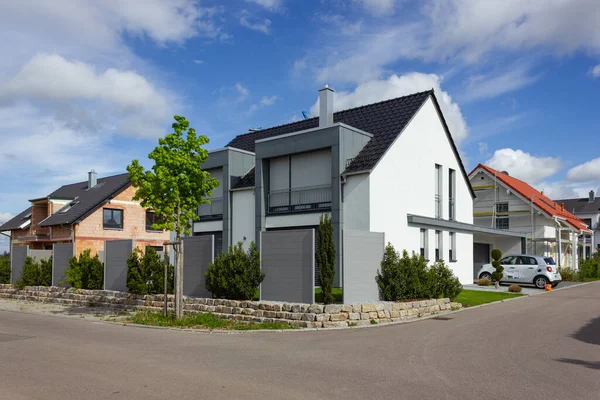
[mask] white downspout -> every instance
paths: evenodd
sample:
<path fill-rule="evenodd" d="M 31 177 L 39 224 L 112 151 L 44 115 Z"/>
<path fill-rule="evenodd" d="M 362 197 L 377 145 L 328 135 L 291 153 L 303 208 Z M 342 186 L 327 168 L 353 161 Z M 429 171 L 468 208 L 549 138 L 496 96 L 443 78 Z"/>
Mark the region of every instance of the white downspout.
<path fill-rule="evenodd" d="M 557 261 L 556 259 L 559 269 L 561 266 L 562 246 L 562 228 L 560 223 L 556 217 L 554 217 L 554 219 L 557 225 L 558 235 L 558 248 Z"/>

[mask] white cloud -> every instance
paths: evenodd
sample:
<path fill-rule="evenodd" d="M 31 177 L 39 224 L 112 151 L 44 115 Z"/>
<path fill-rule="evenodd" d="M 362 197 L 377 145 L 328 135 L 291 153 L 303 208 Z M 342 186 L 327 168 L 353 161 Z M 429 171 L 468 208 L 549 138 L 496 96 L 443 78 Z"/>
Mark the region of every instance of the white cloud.
<path fill-rule="evenodd" d="M 14 215 L 10 213 L 2 212 L 0 212 L 0 224 L 2 224 L 8 221 L 14 217 Z"/>
<path fill-rule="evenodd" d="M 204 63 L 204 60 L 198 59 L 196 59 L 192 61 L 195 62 L 193 63 L 200 65 Z"/>
<path fill-rule="evenodd" d="M 559 158 L 551 157 L 537 157 L 518 149 L 516 150 L 508 148 L 496 150 L 491 159 L 487 160 L 484 164 L 500 171 L 507 171 L 510 175 L 522 180 L 532 185 L 541 181 L 557 173 L 561 167 L 562 163 Z"/>
<path fill-rule="evenodd" d="M 282 4 L 282 0 L 244 0 L 249 3 L 253 3 L 263 7 L 270 11 L 276 11 L 281 10 Z"/>
<path fill-rule="evenodd" d="M 417 92 L 429 90 L 433 88 L 454 140 L 459 142 L 466 138 L 468 133 L 467 126 L 459 106 L 454 102 L 449 94 L 441 89 L 441 78 L 434 74 L 426 74 L 415 72 L 400 76 L 393 74 L 388 79 L 367 81 L 358 85 L 353 92 L 341 91 L 334 93 L 334 106 L 337 111 L 394 98 L 399 97 Z M 311 109 L 311 114 L 318 115 L 318 100 Z"/>
<path fill-rule="evenodd" d="M 268 107 L 272 105 L 278 100 L 278 96 L 274 95 L 272 96 L 263 96 L 258 103 L 252 104 L 248 112 L 250 114 L 262 108 Z"/>
<path fill-rule="evenodd" d="M 252 16 L 247 10 L 243 10 L 240 19 L 240 24 L 246 28 L 264 33 L 265 35 L 269 35 L 271 31 L 271 20 L 267 19 L 261 20 Z"/>
<path fill-rule="evenodd" d="M 362 20 L 350 21 L 345 17 L 341 15 L 337 14 L 332 15 L 320 13 L 316 15 L 316 19 L 321 22 L 334 25 L 339 31 L 343 35 L 355 35 L 360 33 L 363 22 Z"/>
<path fill-rule="evenodd" d="M 600 64 L 599 64 L 595 66 L 591 69 L 591 72 L 592 76 L 596 77 L 600 77 Z"/>
<path fill-rule="evenodd" d="M 481 156 L 485 156 L 488 152 L 488 145 L 484 142 L 480 142 L 478 143 L 478 147 L 479 155 Z"/>
<path fill-rule="evenodd" d="M 600 180 L 600 158 L 597 158 L 576 166 L 570 169 L 567 174 L 567 179 L 574 182 L 584 182 L 596 180 Z"/>
<path fill-rule="evenodd" d="M 470 77 L 465 100 L 476 100 L 495 97 L 502 94 L 517 90 L 533 83 L 540 77 L 538 76 L 532 76 L 529 70 L 529 66 L 512 66 L 509 70 L 493 76 L 487 75 L 478 75 Z"/>
<path fill-rule="evenodd" d="M 240 83 L 236 83 L 235 86 L 235 90 L 237 91 L 238 95 L 238 101 L 243 101 L 247 98 L 249 94 L 249 90 Z"/>
<path fill-rule="evenodd" d="M 393 14 L 394 9 L 395 5 L 395 0 L 357 0 L 361 3 L 365 10 L 372 14 L 377 16 L 381 16 Z"/>

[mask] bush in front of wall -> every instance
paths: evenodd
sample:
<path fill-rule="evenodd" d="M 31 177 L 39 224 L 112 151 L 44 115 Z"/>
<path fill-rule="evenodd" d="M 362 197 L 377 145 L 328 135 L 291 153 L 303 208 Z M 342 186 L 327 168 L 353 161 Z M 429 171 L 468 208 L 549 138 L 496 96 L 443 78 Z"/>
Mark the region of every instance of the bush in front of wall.
<path fill-rule="evenodd" d="M 571 268 L 569 267 L 562 267 L 558 269 L 563 281 L 580 281 L 579 273 Z"/>
<path fill-rule="evenodd" d="M 10 255 L 6 254 L 2 255 L 0 255 L 0 284 L 9 284 L 10 282 L 11 272 L 10 259 Z"/>
<path fill-rule="evenodd" d="M 328 214 L 321 215 L 318 231 L 319 232 L 316 251 L 316 259 L 318 266 L 318 281 L 322 291 L 323 304 L 330 304 L 335 302 L 335 298 L 333 294 L 333 290 L 335 275 L 336 250 L 333 238 L 333 227 L 331 219 Z"/>
<path fill-rule="evenodd" d="M 448 298 L 452 300 L 458 296 L 462 290 L 462 286 L 457 278 L 449 267 L 442 261 L 438 261 L 429 268 L 429 272 L 430 298 Z"/>
<path fill-rule="evenodd" d="M 46 260 L 37 261 L 31 257 L 27 257 L 21 271 L 21 278 L 15 282 L 15 288 L 22 289 L 26 286 L 51 286 L 52 282 L 52 257 Z"/>
<path fill-rule="evenodd" d="M 260 284 L 264 279 L 265 275 L 260 268 L 260 261 L 258 250 L 256 244 L 251 241 L 249 249 L 246 253 L 242 247 L 242 242 L 238 242 L 235 246 L 230 246 L 228 251 L 215 258 L 205 274 L 205 285 L 215 298 L 222 298 L 234 300 L 251 300 Z"/>
<path fill-rule="evenodd" d="M 45 260 L 43 259 L 39 261 L 40 275 L 40 280 L 39 286 L 52 286 L 52 270 L 53 258 L 52 256 Z"/>
<path fill-rule="evenodd" d="M 127 261 L 128 268 L 126 282 L 127 288 L 130 293 L 146 295 L 147 294 L 159 294 L 164 293 L 164 268 L 167 267 L 168 281 L 168 285 L 167 289 L 168 293 L 173 293 L 173 279 L 174 267 L 169 264 L 167 257 L 161 257 L 155 249 L 151 247 L 147 247 L 144 254 L 137 248 L 132 251 Z"/>
<path fill-rule="evenodd" d="M 579 270 L 579 277 L 582 281 L 586 281 L 600 279 L 600 252 L 596 252 L 592 257 L 587 259 L 580 263 Z"/>
<path fill-rule="evenodd" d="M 490 286 L 492 283 L 489 279 L 485 278 L 481 279 L 478 279 L 477 281 L 477 285 L 480 286 Z"/>
<path fill-rule="evenodd" d="M 104 273 L 104 265 L 100 260 L 98 255 L 91 257 L 91 249 L 86 249 L 77 257 L 73 257 L 69 259 L 69 264 L 65 272 L 66 278 L 61 284 L 65 283 L 70 287 L 78 289 L 84 289 L 99 290 L 103 289 Z"/>
<path fill-rule="evenodd" d="M 522 289 L 520 286 L 515 284 L 511 284 L 508 289 L 509 292 L 515 293 L 519 293 L 523 290 Z"/>

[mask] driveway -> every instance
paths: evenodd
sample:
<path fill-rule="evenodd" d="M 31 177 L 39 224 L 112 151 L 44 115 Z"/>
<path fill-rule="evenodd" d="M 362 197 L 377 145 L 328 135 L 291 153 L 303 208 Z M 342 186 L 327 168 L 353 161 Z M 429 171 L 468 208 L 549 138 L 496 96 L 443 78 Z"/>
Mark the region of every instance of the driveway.
<path fill-rule="evenodd" d="M 501 284 L 499 289 L 496 289 L 494 285 L 486 286 L 479 286 L 475 284 L 471 284 L 469 285 L 463 285 L 464 289 L 473 290 L 491 291 L 495 292 L 499 291 L 504 292 L 508 292 L 509 284 Z M 519 284 L 522 288 L 522 294 L 533 295 L 543 293 L 546 291 L 543 289 L 539 289 L 532 285 L 523 284 Z M 583 282 L 561 282 L 554 290 L 559 290 L 579 285 Z"/>
<path fill-rule="evenodd" d="M 0 399 L 7 399 L 239 399 L 295 398 L 394 399 L 598 399 L 600 382 L 600 282 L 450 314 L 444 318 L 371 328 L 306 332 L 232 334 L 183 332 L 122 326 L 78 319 L 0 311 Z"/>

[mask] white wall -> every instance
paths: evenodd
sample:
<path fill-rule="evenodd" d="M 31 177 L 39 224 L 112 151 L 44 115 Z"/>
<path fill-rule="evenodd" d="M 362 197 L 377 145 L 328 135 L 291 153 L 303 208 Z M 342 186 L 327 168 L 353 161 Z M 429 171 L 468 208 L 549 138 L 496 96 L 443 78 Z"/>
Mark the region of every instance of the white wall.
<path fill-rule="evenodd" d="M 255 197 L 254 190 L 244 190 L 240 191 L 232 191 L 232 244 L 236 244 L 241 241 L 245 250 L 247 250 L 251 242 L 255 240 Z"/>
<path fill-rule="evenodd" d="M 435 217 L 435 163 L 443 166 L 443 216 L 444 220 L 448 218 L 448 177 L 450 168 L 456 170 L 456 220 L 460 222 L 473 223 L 473 205 L 468 182 L 463 177 L 460 164 L 452 149 L 434 105 L 430 97 L 370 174 L 370 230 L 376 232 L 385 232 L 386 241 L 391 242 L 397 250 L 420 251 L 420 232 L 418 227 L 407 226 L 407 214 L 412 214 L 429 217 Z M 472 283 L 473 258 L 472 235 L 459 233 L 456 238 L 457 246 L 457 262 L 448 264 L 463 283 Z M 435 238 L 434 230 L 429 231 L 429 259 L 434 260 Z M 443 245 L 444 259 L 448 260 L 449 234 L 446 230 L 443 234 Z"/>

